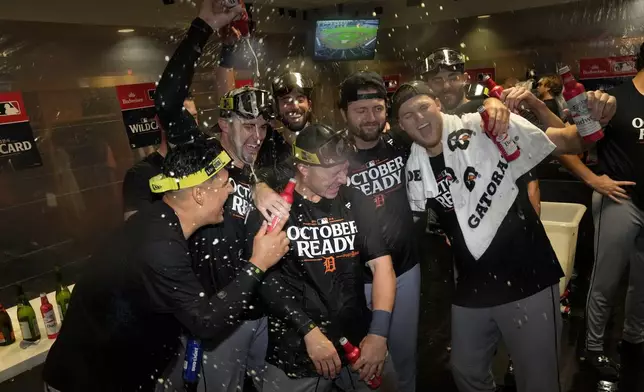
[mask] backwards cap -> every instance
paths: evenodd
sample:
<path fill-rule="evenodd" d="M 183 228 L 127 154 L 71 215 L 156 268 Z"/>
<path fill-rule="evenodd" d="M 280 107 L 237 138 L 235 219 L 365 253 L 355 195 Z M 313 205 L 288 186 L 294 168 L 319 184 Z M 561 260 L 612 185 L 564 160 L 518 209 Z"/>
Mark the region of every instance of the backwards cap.
<path fill-rule="evenodd" d="M 359 71 L 352 74 L 343 81 L 340 87 L 340 95 L 339 104 L 341 109 L 347 109 L 349 103 L 352 102 L 364 99 L 382 99 L 387 100 L 387 90 L 384 81 L 380 75 L 374 72 L 366 71 Z M 378 92 L 367 94 L 358 94 L 358 90 L 362 90 L 365 89 L 374 89 Z"/>
<path fill-rule="evenodd" d="M 312 81 L 304 77 L 301 73 L 297 72 L 289 71 L 275 78 L 272 83 L 272 91 L 275 99 L 290 93 L 292 91 L 298 91 L 306 95 L 310 100 L 313 87 Z"/>
<path fill-rule="evenodd" d="M 417 80 L 409 82 L 403 84 L 397 89 L 392 98 L 392 114 L 393 118 L 398 118 L 398 113 L 401 107 L 405 102 L 414 97 L 420 95 L 427 95 L 433 99 L 437 98 L 435 94 L 427 84 L 424 81 Z"/>

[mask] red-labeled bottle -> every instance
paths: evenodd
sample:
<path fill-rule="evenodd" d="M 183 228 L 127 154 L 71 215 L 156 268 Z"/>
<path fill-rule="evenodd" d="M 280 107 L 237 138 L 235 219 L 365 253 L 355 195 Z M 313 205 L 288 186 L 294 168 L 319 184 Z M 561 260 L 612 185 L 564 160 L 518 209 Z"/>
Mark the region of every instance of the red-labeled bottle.
<path fill-rule="evenodd" d="M 45 293 L 40 294 L 41 301 L 41 305 L 40 309 L 43 319 L 45 326 L 46 332 L 49 339 L 55 339 L 58 335 L 58 326 L 56 318 L 53 307 L 49 302 L 47 297 Z"/>
<path fill-rule="evenodd" d="M 496 98 L 500 100 L 504 89 L 502 86 L 497 85 L 493 79 L 488 75 L 483 76 L 483 82 L 488 89 L 489 90 L 488 95 L 490 97 Z"/>
<path fill-rule="evenodd" d="M 340 343 L 345 351 L 345 355 L 348 361 L 352 364 L 356 363 L 360 357 L 361 353 L 359 348 L 354 346 L 349 342 L 347 338 L 343 337 L 340 339 Z M 365 382 L 369 388 L 374 390 L 379 388 L 381 386 L 382 380 L 380 376 L 374 375 L 373 377 Z"/>
<path fill-rule="evenodd" d="M 292 205 L 293 203 L 294 197 L 293 195 L 296 183 L 296 180 L 292 177 L 284 189 L 280 194 L 280 197 L 289 204 Z M 272 220 L 267 230 L 270 233 L 279 222 L 281 218 L 277 215 L 275 215 Z"/>
<path fill-rule="evenodd" d="M 504 134 L 505 135 L 494 136 L 492 132 L 489 128 L 489 116 L 484 107 L 482 106 L 478 108 L 478 112 L 481 116 L 484 122 L 485 126 L 485 130 L 488 136 L 495 144 L 507 162 L 515 161 L 520 155 L 520 150 L 516 143 L 511 138 L 508 133 Z"/>
<path fill-rule="evenodd" d="M 592 119 L 590 111 L 588 107 L 586 92 L 584 86 L 575 79 L 567 65 L 558 70 L 564 86 L 563 93 L 564 98 L 571 113 L 573 120 L 577 127 L 578 132 L 586 142 L 595 142 L 603 138 L 604 135 L 601 124 L 597 121 Z"/>
<path fill-rule="evenodd" d="M 225 26 L 221 28 L 219 34 L 222 39 L 228 36 L 233 34 L 231 27 L 233 27 L 239 31 L 242 37 L 247 37 L 250 35 L 249 22 L 249 17 L 243 0 L 226 0 L 224 3 L 226 7 L 231 8 L 236 7 L 239 3 L 242 7 L 243 11 L 240 16 L 229 25 Z"/>

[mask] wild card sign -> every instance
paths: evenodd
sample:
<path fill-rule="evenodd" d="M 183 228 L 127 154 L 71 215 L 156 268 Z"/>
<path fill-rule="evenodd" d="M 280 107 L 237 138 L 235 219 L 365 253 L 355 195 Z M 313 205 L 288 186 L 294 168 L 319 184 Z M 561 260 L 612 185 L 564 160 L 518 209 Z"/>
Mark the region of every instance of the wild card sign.
<path fill-rule="evenodd" d="M 132 149 L 158 144 L 161 142 L 161 130 L 157 121 L 154 103 L 155 83 L 141 83 L 143 84 L 126 85 L 116 86 L 120 106 L 122 110 L 122 114 L 130 145 Z"/>
<path fill-rule="evenodd" d="M 8 92 L 6 93 L 0 93 L 0 168 L 10 167 L 14 170 L 19 170 L 33 167 L 42 166 L 42 160 L 34 139 L 33 134 L 25 108 L 21 92 Z"/>

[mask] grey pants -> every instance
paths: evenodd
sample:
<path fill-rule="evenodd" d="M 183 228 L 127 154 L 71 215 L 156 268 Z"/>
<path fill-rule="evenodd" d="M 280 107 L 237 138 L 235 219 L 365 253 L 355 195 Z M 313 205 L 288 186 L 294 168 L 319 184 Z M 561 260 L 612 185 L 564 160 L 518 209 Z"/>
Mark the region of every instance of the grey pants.
<path fill-rule="evenodd" d="M 339 376 L 333 380 L 329 380 L 322 377 L 293 379 L 288 377 L 282 370 L 272 365 L 268 364 L 265 374 L 265 381 L 263 387 L 263 392 L 330 392 L 335 390 L 334 386 L 345 392 L 369 392 L 373 391 L 364 382 L 359 380 L 359 374 L 351 371 L 349 367 L 343 367 Z M 388 357 L 385 361 L 382 373 L 382 382 L 381 387 L 376 391 L 383 392 L 394 392 L 398 391 L 395 379 L 395 372 Z"/>
<path fill-rule="evenodd" d="M 244 322 L 232 335 L 211 352 L 204 352 L 203 363 L 203 377 L 200 381 L 198 391 L 219 392 L 237 392 L 242 390 L 246 372 L 251 376 L 257 391 L 262 391 L 263 375 L 265 368 L 265 357 L 268 343 L 267 326 L 267 318 L 257 320 Z M 183 344 L 179 351 L 177 361 L 170 370 L 164 384 L 158 384 L 157 392 L 174 392 L 183 391 L 183 361 L 185 353 L 185 339 L 182 339 Z"/>
<path fill-rule="evenodd" d="M 388 347 L 398 380 L 398 388 L 400 392 L 416 392 L 417 344 L 417 334 L 418 330 L 421 277 L 420 265 L 418 264 L 397 278 L 396 296 L 391 321 L 388 342 Z M 372 284 L 365 284 L 365 296 L 370 309 L 372 306 Z"/>
<path fill-rule="evenodd" d="M 595 229 L 595 263 L 592 275 L 586 310 L 587 320 L 586 347 L 589 351 L 602 351 L 605 328 L 609 318 L 617 288 L 626 269 L 630 263 L 629 285 L 627 293 L 623 339 L 630 343 L 637 344 L 644 342 L 644 229 L 644 213 L 629 200 L 624 200 L 621 205 L 594 191 L 593 196 L 593 214 Z"/>
<path fill-rule="evenodd" d="M 491 371 L 492 362 L 499 342 L 503 340 L 514 363 L 518 392 L 559 392 L 559 352 L 562 322 L 559 306 L 559 290 L 558 284 L 522 300 L 490 308 L 468 308 L 452 306 L 452 341 L 451 364 L 455 382 L 460 392 L 495 392 L 494 378 Z"/>

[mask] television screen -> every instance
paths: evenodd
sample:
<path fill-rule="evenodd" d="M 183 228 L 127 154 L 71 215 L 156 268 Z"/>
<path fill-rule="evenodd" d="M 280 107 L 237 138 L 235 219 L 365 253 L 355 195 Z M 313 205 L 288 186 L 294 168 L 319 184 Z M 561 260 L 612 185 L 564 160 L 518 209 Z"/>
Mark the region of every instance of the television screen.
<path fill-rule="evenodd" d="M 373 59 L 375 54 L 376 40 L 379 24 L 379 20 L 375 19 L 355 19 L 351 20 L 325 20 L 317 21 L 314 50 L 314 59 L 335 61 L 342 60 L 364 60 Z"/>

